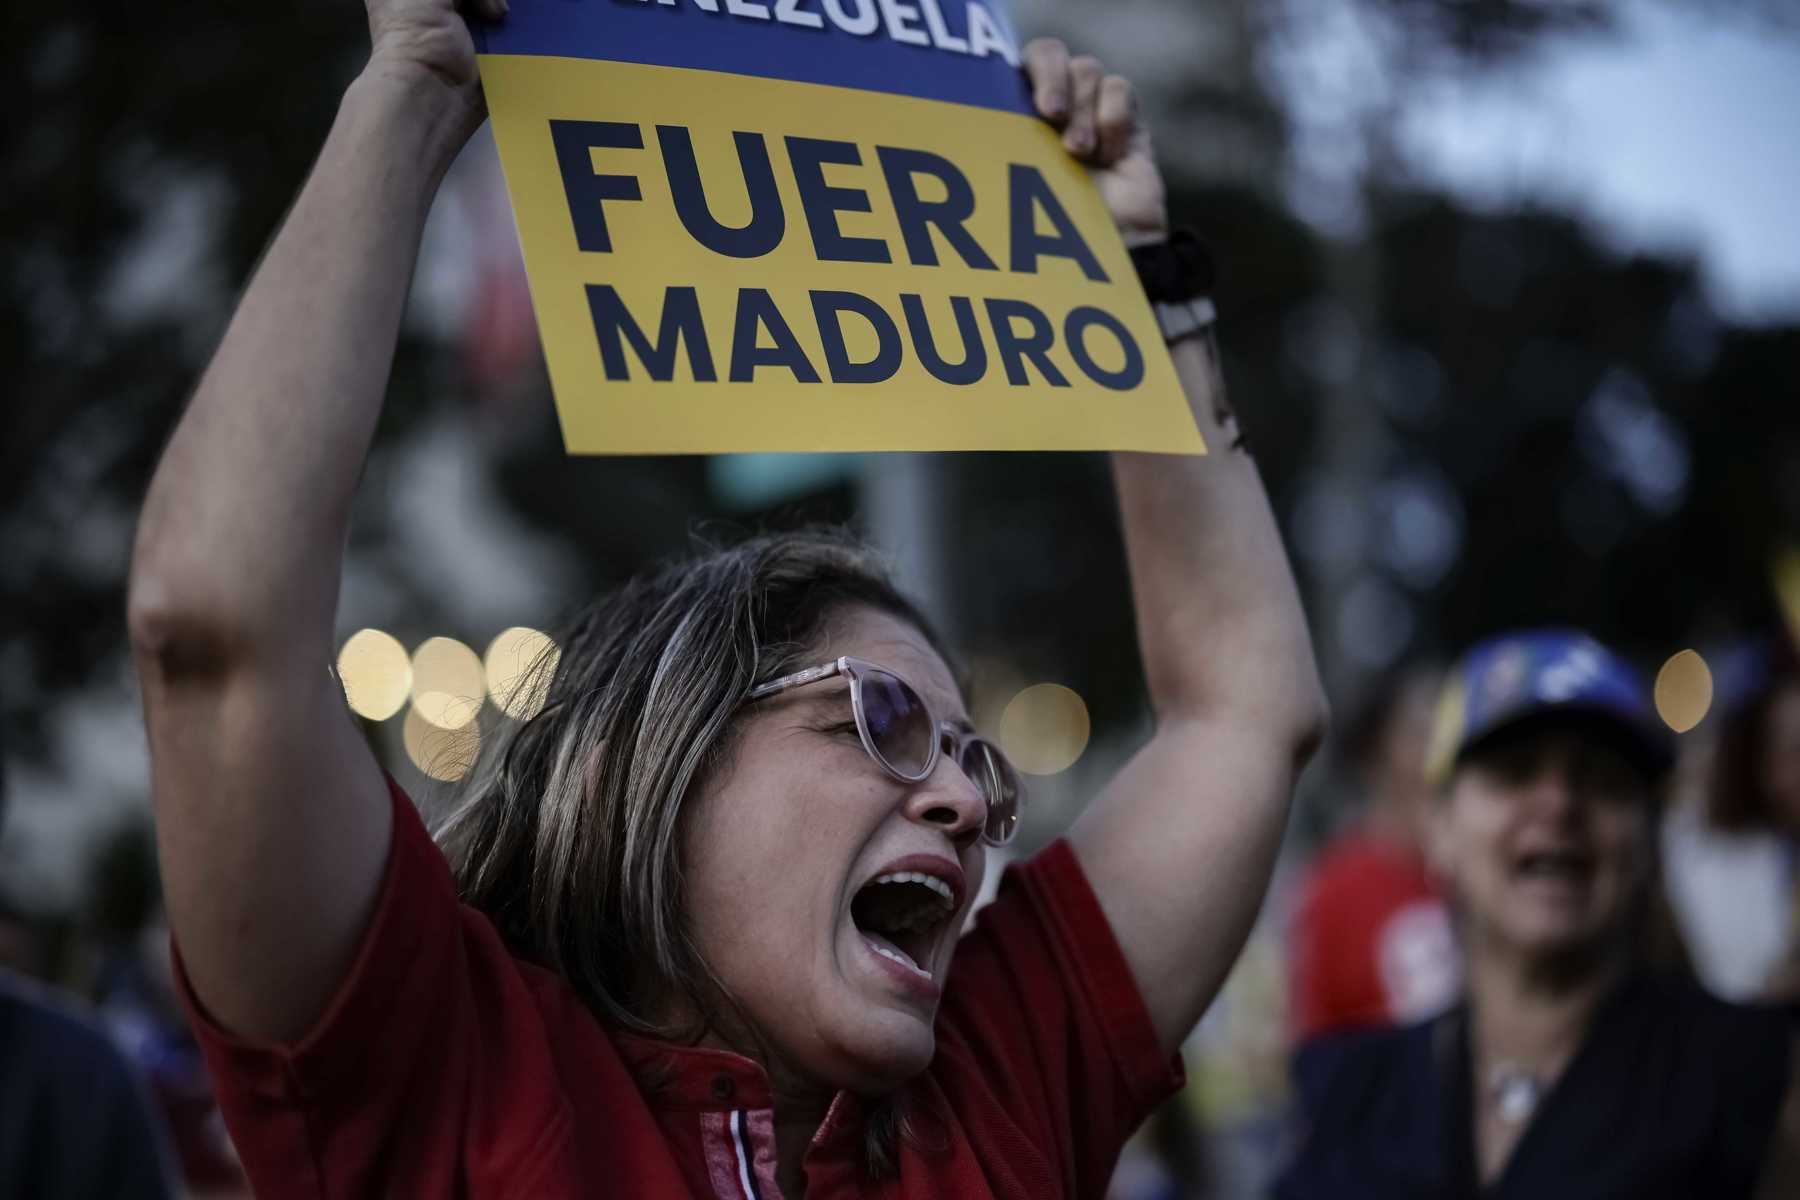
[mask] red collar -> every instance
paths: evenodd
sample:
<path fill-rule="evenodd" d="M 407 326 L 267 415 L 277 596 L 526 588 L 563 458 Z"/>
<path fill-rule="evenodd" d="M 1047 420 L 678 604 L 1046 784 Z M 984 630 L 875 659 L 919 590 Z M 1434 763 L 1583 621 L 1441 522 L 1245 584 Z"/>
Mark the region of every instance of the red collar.
<path fill-rule="evenodd" d="M 668 1111 L 725 1112 L 733 1110 L 773 1109 L 773 1096 L 766 1072 L 757 1062 L 733 1052 L 710 1047 L 682 1045 L 613 1029 L 608 1032 L 640 1093 L 652 1108 Z M 841 1090 L 834 1098 L 811 1144 L 818 1149 L 853 1133 L 859 1137 L 866 1119 L 866 1101 L 853 1093 Z"/>
<path fill-rule="evenodd" d="M 686 1046 L 611 1029 L 611 1038 L 645 1099 L 652 1107 L 671 1110 L 714 1111 L 773 1108 L 772 1092 L 765 1071 L 753 1060 L 729 1051 L 701 1046 Z"/>

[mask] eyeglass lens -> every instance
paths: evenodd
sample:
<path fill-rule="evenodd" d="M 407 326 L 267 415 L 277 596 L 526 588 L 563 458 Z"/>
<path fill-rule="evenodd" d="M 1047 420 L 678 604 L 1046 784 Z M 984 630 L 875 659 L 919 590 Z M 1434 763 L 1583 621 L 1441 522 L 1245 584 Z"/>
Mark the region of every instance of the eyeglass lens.
<path fill-rule="evenodd" d="M 975 782 L 987 801 L 984 837 L 996 845 L 1003 844 L 1010 839 L 1017 825 L 1019 814 L 1019 793 L 1018 782 L 1009 764 L 985 741 L 973 739 L 963 745 L 961 765 L 966 775 Z"/>
<path fill-rule="evenodd" d="M 860 687 L 864 721 L 874 750 L 892 769 L 908 777 L 921 776 L 930 758 L 932 741 L 936 735 L 933 718 L 919 695 L 905 681 L 883 671 L 867 671 L 861 676 Z M 998 845 L 1010 839 L 1019 818 L 1019 784 L 1011 768 L 988 743 L 977 738 L 964 742 L 958 765 L 983 795 L 987 810 L 984 838 Z"/>
<path fill-rule="evenodd" d="M 861 676 L 860 687 L 863 717 L 873 748 L 892 769 L 908 777 L 921 776 L 930 758 L 934 734 L 932 718 L 923 701 L 911 687 L 895 676 L 879 671 L 868 671 Z"/>

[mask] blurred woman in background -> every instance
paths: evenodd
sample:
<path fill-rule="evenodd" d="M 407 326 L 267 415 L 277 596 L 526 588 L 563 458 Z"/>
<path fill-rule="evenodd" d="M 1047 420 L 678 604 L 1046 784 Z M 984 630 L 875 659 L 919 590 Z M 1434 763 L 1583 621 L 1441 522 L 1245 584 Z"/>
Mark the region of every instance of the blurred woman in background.
<path fill-rule="evenodd" d="M 1306 1124 L 1297 1157 L 1277 1195 L 1342 1200 L 1483 1196 L 1503 1200 L 1676 1200 L 1800 1195 L 1795 1133 L 1800 1116 L 1787 1028 L 1777 1014 L 1733 1007 L 1654 967 L 1646 949 L 1655 911 L 1659 799 L 1674 749 L 1634 671 L 1608 650 L 1581 633 L 1543 632 L 1501 637 L 1472 649 L 1454 675 L 1439 714 L 1432 761 L 1443 787 L 1429 820 L 1428 850 L 1452 897 L 1468 979 L 1462 1004 L 1431 1022 L 1328 1036 L 1303 1047 L 1296 1069 Z"/>
<path fill-rule="evenodd" d="M 1728 999 L 1765 1001 L 1800 1009 L 1800 658 L 1791 642 L 1781 639 L 1755 652 L 1754 682 L 1726 711 L 1700 797 L 1673 810 L 1664 833 L 1670 898 L 1706 985 Z"/>

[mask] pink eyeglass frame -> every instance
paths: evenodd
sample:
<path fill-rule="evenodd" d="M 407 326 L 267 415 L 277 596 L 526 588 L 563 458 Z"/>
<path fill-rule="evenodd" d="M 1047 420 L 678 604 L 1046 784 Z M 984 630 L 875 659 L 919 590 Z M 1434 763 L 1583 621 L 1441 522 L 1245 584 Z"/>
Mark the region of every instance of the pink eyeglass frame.
<path fill-rule="evenodd" d="M 1023 790 L 1017 772 L 994 742 L 948 721 L 941 721 L 922 692 L 898 671 L 851 655 L 836 659 L 753 687 L 745 702 L 752 703 L 785 691 L 841 675 L 850 681 L 853 717 L 865 752 L 887 773 L 903 782 L 918 783 L 930 777 L 944 751 L 948 749 L 959 769 L 963 769 L 963 751 L 970 745 L 979 744 L 1012 776 L 1015 805 L 1006 836 L 996 839 L 986 833 L 989 821 L 984 819 L 982 841 L 998 847 L 1011 841 L 1018 827 Z M 862 695 L 862 673 L 875 671 L 899 681 L 917 698 L 935 732 L 924 767 L 914 775 L 902 771 L 879 752 L 867 724 Z M 980 789 L 991 818 L 995 797 L 1004 791 L 1004 781 L 997 777 L 998 767 L 987 768 L 997 776 L 990 780 L 990 789 Z"/>

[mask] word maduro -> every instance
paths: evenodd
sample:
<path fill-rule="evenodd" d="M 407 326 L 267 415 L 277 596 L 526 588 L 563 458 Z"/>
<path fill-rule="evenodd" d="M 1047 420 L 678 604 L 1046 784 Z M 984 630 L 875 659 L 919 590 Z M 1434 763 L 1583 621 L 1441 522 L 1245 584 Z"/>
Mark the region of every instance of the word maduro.
<path fill-rule="evenodd" d="M 1026 299 L 984 298 L 985 332 L 969 295 L 943 298 L 962 345 L 955 362 L 941 352 L 921 293 L 901 293 L 898 316 L 871 297 L 851 291 L 813 290 L 808 293 L 828 376 L 835 384 L 871 384 L 889 380 L 901 369 L 906 341 L 925 370 L 942 383 L 965 386 L 987 377 L 989 337 L 1010 386 L 1030 386 L 1033 371 L 1052 387 L 1069 387 L 1069 379 L 1049 355 L 1058 342 L 1058 322 Z M 687 234 L 712 253 L 739 260 L 761 259 L 783 243 L 789 227 L 767 140 L 756 132 L 734 133 L 739 169 L 750 204 L 746 223 L 727 227 L 713 216 L 687 127 L 661 124 L 655 130 L 676 214 Z M 892 204 L 906 261 L 916 267 L 939 267 L 939 239 L 968 269 L 998 272 L 999 264 L 967 228 L 977 202 L 969 179 L 950 160 L 927 151 L 880 145 L 874 152 Z M 670 381 L 684 352 L 692 380 L 715 383 L 718 376 L 696 286 L 668 285 L 659 314 L 634 315 L 611 284 L 588 284 L 587 296 L 607 380 L 631 379 L 630 349 L 653 380 Z M 551 132 L 578 248 L 585 253 L 612 253 L 607 204 L 643 200 L 637 176 L 596 171 L 594 150 L 644 150 L 643 127 L 630 123 L 552 120 Z M 867 191 L 826 183 L 825 166 L 862 167 L 862 150 L 852 142 L 788 136 L 784 144 L 815 256 L 821 262 L 893 264 L 893 249 L 884 238 L 845 235 L 838 214 L 872 212 Z M 1008 272 L 1034 276 L 1045 258 L 1068 259 L 1089 281 L 1107 283 L 1105 271 L 1039 169 L 1017 163 L 1008 166 Z M 785 369 L 801 384 L 823 381 L 768 289 L 738 289 L 727 379 L 750 383 L 759 368 Z M 1096 384 L 1115 391 L 1133 389 L 1145 379 L 1145 356 L 1122 321 L 1102 308 L 1085 305 L 1072 308 L 1060 321 L 1061 345 L 1078 370 Z M 849 352 L 843 322 L 847 316 L 866 323 L 874 335 L 875 355 L 856 361 Z"/>

